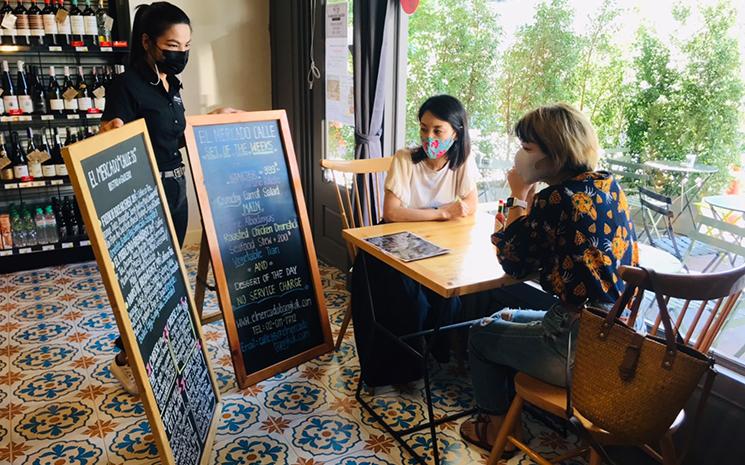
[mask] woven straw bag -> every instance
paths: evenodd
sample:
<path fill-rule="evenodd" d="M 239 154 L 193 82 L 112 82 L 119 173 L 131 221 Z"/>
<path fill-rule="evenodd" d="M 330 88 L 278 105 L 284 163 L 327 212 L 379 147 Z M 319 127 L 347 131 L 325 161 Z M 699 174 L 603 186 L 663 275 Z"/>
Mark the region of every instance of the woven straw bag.
<path fill-rule="evenodd" d="M 713 364 L 713 360 L 697 350 L 676 341 L 676 333 L 671 324 L 667 307 L 661 295 L 656 295 L 665 338 L 641 335 L 617 318 L 636 292 L 636 286 L 628 285 L 610 312 L 588 307 L 582 310 L 576 344 L 576 352 L 571 387 L 571 402 L 575 410 L 595 425 L 629 444 L 653 443 L 662 437 L 685 405 L 702 376 Z M 654 284 L 654 271 L 646 270 Z M 631 311 L 638 311 L 638 304 Z"/>

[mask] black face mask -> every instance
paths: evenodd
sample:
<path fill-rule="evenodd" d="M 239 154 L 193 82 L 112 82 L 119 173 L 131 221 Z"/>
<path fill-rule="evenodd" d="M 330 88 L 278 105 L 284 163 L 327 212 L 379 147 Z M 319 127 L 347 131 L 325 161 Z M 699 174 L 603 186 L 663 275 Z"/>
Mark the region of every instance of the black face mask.
<path fill-rule="evenodd" d="M 159 71 L 164 72 L 168 75 L 173 75 L 180 74 L 185 68 L 188 62 L 189 55 L 189 51 L 176 51 L 159 49 L 162 54 L 162 59 L 157 62 Z"/>

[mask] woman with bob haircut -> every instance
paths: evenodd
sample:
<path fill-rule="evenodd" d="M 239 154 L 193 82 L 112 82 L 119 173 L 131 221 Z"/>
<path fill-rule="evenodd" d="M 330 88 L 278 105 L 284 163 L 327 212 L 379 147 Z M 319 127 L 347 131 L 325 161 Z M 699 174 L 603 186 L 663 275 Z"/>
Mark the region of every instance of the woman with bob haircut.
<path fill-rule="evenodd" d="M 473 326 L 469 335 L 469 357 L 475 400 L 483 413 L 462 423 L 460 433 L 465 440 L 487 450 L 491 448 L 514 395 L 513 378 L 517 370 L 557 386 L 566 386 L 565 371 L 567 356 L 567 345 L 570 332 L 576 329 L 571 323 L 579 310 L 587 303 L 609 309 L 622 292 L 624 286 L 617 274 L 618 266 L 638 264 L 636 236 L 625 194 L 611 174 L 595 170 L 599 156 L 597 135 L 588 118 L 569 104 L 557 104 L 536 109 L 523 116 L 516 125 L 515 133 L 522 143 L 515 156 L 514 166 L 507 174 L 511 195 L 507 202 L 511 206 L 504 225 L 497 221 L 491 238 L 501 265 L 507 274 L 522 280 L 532 273 L 539 273 L 542 289 L 559 300 L 547 311 L 525 310 L 502 310 Z M 536 194 L 535 186 L 540 180 L 549 186 Z"/>
<path fill-rule="evenodd" d="M 421 145 L 411 149 L 401 149 L 396 152 L 386 178 L 383 214 L 385 222 L 426 221 L 440 221 L 453 220 L 471 215 L 476 211 L 478 170 L 470 151 L 467 114 L 461 102 L 449 95 L 439 95 L 428 98 L 421 106 L 418 113 Z M 369 386 L 400 384 L 415 380 L 423 376 L 422 363 L 408 351 L 390 342 L 389 335 L 373 335 L 370 330 L 376 321 L 393 334 L 399 336 L 432 327 L 438 317 L 441 325 L 452 321 L 460 311 L 459 298 L 444 298 L 371 256 L 360 252 L 357 257 L 352 278 L 352 298 L 355 338 L 364 382 Z M 444 341 L 432 348 L 434 355 L 442 360 L 448 356 L 449 346 Z M 409 343 L 416 348 L 420 348 L 420 341 L 414 339 Z M 372 298 L 376 310 L 373 316 L 369 303 Z M 365 279 L 369 281 L 371 294 L 368 298 Z M 367 277 L 361 271 L 367 269 Z"/>

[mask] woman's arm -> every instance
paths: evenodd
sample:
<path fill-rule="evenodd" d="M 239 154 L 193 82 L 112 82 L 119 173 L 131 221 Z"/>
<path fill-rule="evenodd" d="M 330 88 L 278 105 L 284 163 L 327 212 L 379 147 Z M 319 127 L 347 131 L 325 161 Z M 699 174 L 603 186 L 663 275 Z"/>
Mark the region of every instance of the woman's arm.
<path fill-rule="evenodd" d="M 466 210 L 465 214 L 462 216 L 469 216 L 474 215 L 477 209 L 478 199 L 478 194 L 476 189 L 475 189 L 461 200 L 461 202 L 465 204 Z"/>
<path fill-rule="evenodd" d="M 399 198 L 389 190 L 385 190 L 384 207 L 383 215 L 386 222 L 428 221 L 437 220 L 441 221 L 466 216 L 468 205 L 464 202 L 454 202 L 443 206 L 437 209 L 424 209 L 408 208 L 404 206 Z"/>

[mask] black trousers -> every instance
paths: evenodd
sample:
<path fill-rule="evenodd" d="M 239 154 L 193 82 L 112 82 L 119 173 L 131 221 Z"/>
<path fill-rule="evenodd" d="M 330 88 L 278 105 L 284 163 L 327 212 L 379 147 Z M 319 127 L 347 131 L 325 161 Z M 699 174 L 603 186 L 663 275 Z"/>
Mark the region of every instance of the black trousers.
<path fill-rule="evenodd" d="M 360 363 L 362 380 L 370 387 L 405 383 L 419 379 L 423 376 L 423 361 L 392 340 L 387 332 L 377 329 L 374 323 L 378 323 L 396 336 L 412 333 L 433 327 L 439 320 L 440 326 L 451 323 L 459 318 L 460 308 L 460 298 L 444 298 L 370 255 L 360 250 L 355 261 L 352 277 L 352 313 L 354 334 Z M 431 351 L 435 357 L 445 358 L 449 349 L 446 338 L 440 338 Z M 362 256 L 366 260 L 369 284 L 375 312 L 371 307 Z M 408 344 L 418 351 L 422 350 L 422 340 L 411 339 Z"/>
<path fill-rule="evenodd" d="M 161 178 L 161 180 L 179 245 L 179 247 L 183 247 L 188 221 L 188 202 L 186 194 L 186 180 L 184 176 L 181 177 Z M 115 346 L 122 351 L 125 350 L 120 336 L 115 341 Z"/>

